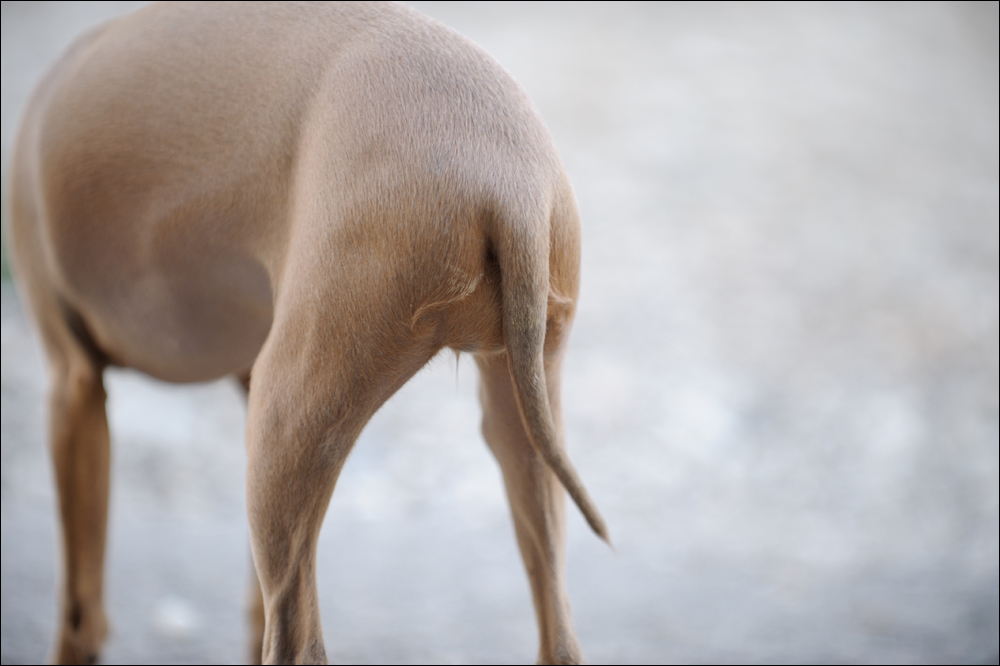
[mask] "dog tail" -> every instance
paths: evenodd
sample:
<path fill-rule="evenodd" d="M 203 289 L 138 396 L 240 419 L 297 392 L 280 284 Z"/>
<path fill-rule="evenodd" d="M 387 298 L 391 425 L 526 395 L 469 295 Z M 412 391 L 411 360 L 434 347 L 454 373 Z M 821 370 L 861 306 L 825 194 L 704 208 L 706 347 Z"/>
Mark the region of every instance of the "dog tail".
<path fill-rule="evenodd" d="M 611 544 L 605 523 L 561 444 L 549 402 L 544 364 L 544 348 L 550 287 L 549 280 L 549 264 L 551 228 L 550 211 L 543 214 L 521 215 L 501 225 L 494 244 L 501 275 L 503 330 L 516 400 L 530 442 L 562 484 L 582 513 L 592 530 L 604 541 Z"/>

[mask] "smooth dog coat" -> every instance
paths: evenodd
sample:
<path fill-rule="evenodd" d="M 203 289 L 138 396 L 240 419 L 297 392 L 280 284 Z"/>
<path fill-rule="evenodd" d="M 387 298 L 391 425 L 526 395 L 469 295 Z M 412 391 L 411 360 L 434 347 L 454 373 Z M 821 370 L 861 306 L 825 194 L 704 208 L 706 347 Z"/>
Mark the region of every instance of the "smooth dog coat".
<path fill-rule="evenodd" d="M 563 450 L 559 372 L 578 292 L 580 244 L 575 200 L 550 136 L 529 99 L 496 62 L 463 37 L 402 5 L 290 3 L 164 3 L 98 28 L 80 38 L 45 77 L 29 103 L 15 147 L 11 172 L 9 232 L 20 288 L 39 326 L 51 368 L 50 435 L 59 496 L 65 569 L 55 660 L 66 664 L 94 661 L 106 633 L 102 586 L 108 490 L 109 442 L 102 372 L 107 365 L 130 366 L 167 381 L 192 382 L 233 375 L 248 387 L 248 512 L 256 573 L 252 650 L 266 662 L 325 662 L 315 579 L 316 538 L 339 472 L 360 431 L 379 406 L 443 347 L 473 354 L 482 373 L 483 432 L 502 469 L 522 555 L 529 575 L 540 633 L 540 663 L 582 662 L 564 586 L 564 487 L 597 533 L 607 539 L 604 524 Z"/>

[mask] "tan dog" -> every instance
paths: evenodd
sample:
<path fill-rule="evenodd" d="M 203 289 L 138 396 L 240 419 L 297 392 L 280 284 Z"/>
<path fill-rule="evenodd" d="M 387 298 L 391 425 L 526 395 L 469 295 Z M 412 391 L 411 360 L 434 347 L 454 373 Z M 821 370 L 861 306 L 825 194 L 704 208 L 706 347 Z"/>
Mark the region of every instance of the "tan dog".
<path fill-rule="evenodd" d="M 601 537 L 606 528 L 563 450 L 558 374 L 579 287 L 579 222 L 571 188 L 546 128 L 524 93 L 496 62 L 463 37 L 403 6 L 382 4 L 262 3 L 165 3 L 100 27 L 79 39 L 46 76 L 29 104 L 12 159 L 10 234 L 21 288 L 40 328 L 51 369 L 51 444 L 59 493 L 65 566 L 56 660 L 63 663 L 93 662 L 106 634 L 102 589 L 110 447 L 101 370 L 109 364 L 137 368 L 164 380 L 193 383 L 233 374 L 248 386 L 248 508 L 258 585 L 254 645 L 266 662 L 325 662 L 315 578 L 317 534 L 339 472 L 361 429 L 382 403 L 443 347 L 474 354 L 482 375 L 483 433 L 501 466 L 537 613 L 541 663 L 582 662 L 564 587 L 563 486 Z"/>

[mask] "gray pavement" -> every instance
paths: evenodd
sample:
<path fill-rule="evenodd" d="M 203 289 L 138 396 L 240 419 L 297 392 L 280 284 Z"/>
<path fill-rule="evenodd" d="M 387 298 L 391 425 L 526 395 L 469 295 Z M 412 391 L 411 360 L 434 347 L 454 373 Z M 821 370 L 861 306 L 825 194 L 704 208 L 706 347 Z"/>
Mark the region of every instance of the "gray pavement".
<path fill-rule="evenodd" d="M 731 4 L 413 3 L 487 48 L 525 86 L 551 127 L 576 188 L 584 223 L 584 283 L 565 374 L 567 427 L 573 459 L 610 524 L 617 554 L 594 538 L 573 509 L 569 529 L 569 587 L 582 646 L 592 663 L 759 662 L 998 663 L 998 587 L 998 301 L 998 12 L 992 4 Z M 364 432 L 341 478 L 321 535 L 319 579 L 327 650 L 336 663 L 527 663 L 536 655 L 535 623 L 496 467 L 479 437 L 475 370 L 471 361 L 443 354 L 387 404 Z M 114 454 L 107 601 L 112 626 L 105 663 L 235 663 L 244 658 L 241 602 L 249 557 L 243 495 L 242 398 L 231 383 L 172 387 L 115 369 L 107 378 Z M 2 288 L 2 461 L 0 661 L 33 664 L 46 657 L 54 631 L 56 564 L 53 494 L 44 440 L 44 370 L 37 345 L 11 286 Z M 2 3 L 2 140 L 5 170 L 14 126 L 29 90 L 61 49 L 83 28 L 142 3 Z"/>

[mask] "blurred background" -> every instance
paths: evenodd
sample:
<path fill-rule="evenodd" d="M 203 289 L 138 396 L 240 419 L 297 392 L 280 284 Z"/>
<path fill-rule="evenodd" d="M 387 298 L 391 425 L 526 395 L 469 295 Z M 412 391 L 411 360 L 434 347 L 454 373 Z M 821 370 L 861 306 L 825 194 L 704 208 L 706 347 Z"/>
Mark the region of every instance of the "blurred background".
<path fill-rule="evenodd" d="M 591 535 L 574 508 L 569 511 L 568 585 L 582 647 L 592 663 L 757 662 L 998 663 L 998 3 L 853 4 L 421 3 L 411 4 L 481 44 L 521 82 L 546 118 L 576 188 L 584 234 L 582 297 L 564 377 L 568 441 L 577 466 L 609 523 L 617 554 Z M 369 423 L 343 473 L 321 533 L 319 575 L 325 636 L 330 661 L 364 663 L 530 663 L 538 649 L 532 607 L 497 468 L 480 438 L 474 363 L 443 353 L 395 396 Z M 112 626 L 104 662 L 237 663 L 245 658 L 242 601 L 250 563 L 243 494 L 242 397 L 232 383 L 171 387 L 128 371 L 111 370 L 107 381 L 114 456 L 106 601 Z M 37 663 L 47 656 L 55 628 L 57 543 L 54 498 L 44 436 L 45 366 L 10 280 L 5 256 L 2 309 L 2 663 Z M 26 97 L 46 68 L 80 30 L 144 4 L 132 2 L 2 2 L 2 136 L 4 184 L 13 134 Z"/>

